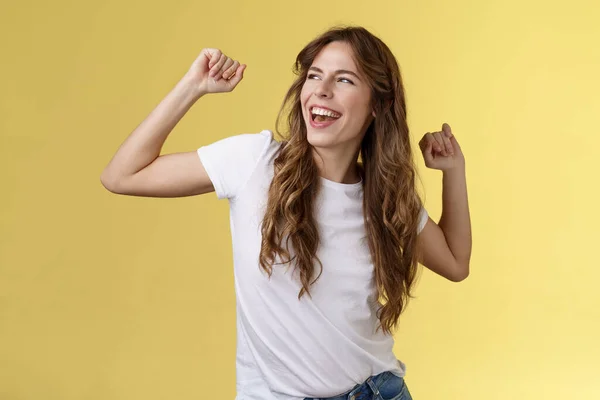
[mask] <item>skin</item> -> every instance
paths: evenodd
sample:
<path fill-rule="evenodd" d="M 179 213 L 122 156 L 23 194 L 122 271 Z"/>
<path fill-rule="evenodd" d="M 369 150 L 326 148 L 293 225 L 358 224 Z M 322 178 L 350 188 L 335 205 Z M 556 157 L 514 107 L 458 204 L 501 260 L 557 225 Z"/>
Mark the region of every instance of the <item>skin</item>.
<path fill-rule="evenodd" d="M 371 100 L 366 78 L 359 73 L 353 59 L 351 50 L 347 44 L 334 41 L 322 49 L 315 59 L 301 93 L 303 114 L 307 127 L 307 138 L 312 146 L 321 177 L 343 183 L 357 183 L 360 179 L 355 166 L 361 142 L 370 123 L 376 116 L 370 106 Z M 472 240 L 466 181 L 465 158 L 453 132 L 449 125 L 444 123 L 440 131 L 428 132 L 420 140 L 419 145 L 427 168 L 443 171 L 442 216 L 437 224 L 430 217 L 417 239 L 421 250 L 419 262 L 435 273 L 453 282 L 463 281 L 469 274 Z M 197 87 L 202 95 L 207 92 L 227 92 L 233 90 L 241 80 L 246 66 L 225 56 L 219 50 L 209 49 L 197 64 L 205 77 L 207 72 L 211 78 L 201 80 Z M 312 127 L 310 123 L 311 116 L 309 108 L 313 104 L 318 104 L 343 114 L 334 124 L 322 129 Z"/>
<path fill-rule="evenodd" d="M 332 42 L 323 48 L 313 62 L 301 92 L 301 102 L 307 129 L 307 138 L 312 147 L 321 177 L 341 183 L 357 183 L 360 179 L 356 167 L 356 161 L 361 142 L 369 125 L 376 116 L 370 107 L 371 95 L 366 78 L 359 71 L 354 61 L 351 48 L 345 42 Z M 465 160 L 461 149 L 448 124 L 443 124 L 441 131 L 426 133 L 419 143 L 426 167 L 443 171 L 443 212 L 438 224 L 429 218 L 418 239 L 421 250 L 419 262 L 437 274 L 453 282 L 462 281 L 468 276 L 472 242 L 466 185 Z M 322 128 L 312 126 L 310 108 L 314 103 L 340 113 L 341 117 L 329 126 Z"/>
<path fill-rule="evenodd" d="M 301 98 L 303 113 L 307 128 L 307 138 L 313 149 L 316 161 L 322 177 L 334 181 L 344 183 L 354 183 L 360 180 L 356 167 L 356 160 L 360 145 L 367 129 L 374 117 L 374 113 L 370 107 L 371 101 L 371 92 L 366 79 L 359 71 L 352 57 L 352 51 L 348 44 L 341 42 L 332 42 L 323 48 L 313 61 L 302 89 Z M 342 115 L 330 126 L 323 128 L 314 128 L 310 123 L 312 116 L 310 110 L 310 106 L 316 104 L 338 112 Z"/>

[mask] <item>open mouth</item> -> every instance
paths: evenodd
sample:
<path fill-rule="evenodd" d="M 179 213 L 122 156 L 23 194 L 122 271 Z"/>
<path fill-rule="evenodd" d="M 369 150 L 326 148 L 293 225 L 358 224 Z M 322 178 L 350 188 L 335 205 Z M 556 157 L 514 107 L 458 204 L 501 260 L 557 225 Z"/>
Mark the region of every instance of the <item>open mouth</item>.
<path fill-rule="evenodd" d="M 336 120 L 341 117 L 341 114 L 330 110 L 314 106 L 310 110 L 312 121 L 319 123 L 323 123 L 332 121 Z"/>

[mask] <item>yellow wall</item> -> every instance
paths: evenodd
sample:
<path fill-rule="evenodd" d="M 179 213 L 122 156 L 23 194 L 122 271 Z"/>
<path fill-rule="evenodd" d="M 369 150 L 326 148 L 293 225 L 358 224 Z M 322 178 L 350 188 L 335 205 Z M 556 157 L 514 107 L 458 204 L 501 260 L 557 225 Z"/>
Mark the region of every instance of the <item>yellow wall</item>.
<path fill-rule="evenodd" d="M 466 155 L 474 240 L 471 277 L 457 285 L 424 270 L 413 301 L 403 316 L 395 352 L 408 366 L 407 382 L 415 399 L 600 399 L 600 293 L 598 164 L 600 99 L 600 5 L 595 1 L 464 0 L 283 2 L 251 1 L 146 2 L 33 1 L 5 3 L 0 8 L 0 363 L 0 400 L 74 400 L 233 399 L 235 394 L 235 306 L 227 203 L 212 195 L 178 199 L 156 199 L 115 196 L 101 187 L 99 175 L 120 144 L 183 74 L 203 47 L 217 47 L 248 65 L 245 78 L 234 93 L 203 98 L 176 128 L 162 152 L 188 151 L 230 135 L 273 128 L 276 112 L 292 77 L 290 67 L 299 49 L 323 29 L 340 22 L 364 25 L 386 41 L 399 59 L 406 83 L 411 128 L 415 139 L 449 121 Z M 441 213 L 441 174 L 426 169 L 419 154 L 427 208 L 436 220 Z"/>

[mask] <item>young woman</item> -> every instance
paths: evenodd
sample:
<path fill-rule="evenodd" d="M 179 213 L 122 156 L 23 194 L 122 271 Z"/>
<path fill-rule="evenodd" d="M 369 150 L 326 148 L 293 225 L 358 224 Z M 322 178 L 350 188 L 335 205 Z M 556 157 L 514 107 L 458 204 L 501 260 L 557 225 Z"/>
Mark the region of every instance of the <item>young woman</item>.
<path fill-rule="evenodd" d="M 393 331 L 411 293 L 418 262 L 453 282 L 467 278 L 471 248 L 471 235 L 463 154 L 447 123 L 439 131 L 425 134 L 419 144 L 427 167 L 443 170 L 443 213 L 438 225 L 427 215 L 415 188 L 415 169 L 407 125 L 404 90 L 398 65 L 387 45 L 362 27 L 332 28 L 308 44 L 296 57 L 296 79 L 287 94 L 277 122 L 287 116 L 286 140 L 276 141 L 270 131 L 232 136 L 190 152 L 158 156 L 164 141 L 177 123 L 196 101 L 207 94 L 232 91 L 241 81 L 246 67 L 215 49 L 204 49 L 180 82 L 126 140 L 103 172 L 102 184 L 113 193 L 138 196 L 169 197 L 196 195 L 215 191 L 218 198 L 229 199 L 234 259 L 237 323 L 237 348 L 236 367 L 238 400 L 264 399 L 411 399 L 404 379 L 405 365 L 393 355 Z"/>

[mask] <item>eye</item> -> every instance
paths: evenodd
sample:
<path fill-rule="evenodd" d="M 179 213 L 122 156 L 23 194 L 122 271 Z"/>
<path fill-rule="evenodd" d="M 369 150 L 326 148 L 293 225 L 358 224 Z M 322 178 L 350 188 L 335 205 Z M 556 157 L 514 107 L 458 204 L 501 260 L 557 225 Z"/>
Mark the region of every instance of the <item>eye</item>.
<path fill-rule="evenodd" d="M 350 84 L 354 84 L 350 79 L 342 77 L 343 78 L 338 79 L 341 81 L 344 81 L 350 83 Z"/>
<path fill-rule="evenodd" d="M 309 79 L 319 78 L 318 77 L 318 76 L 314 74 L 310 74 L 306 77 Z"/>

